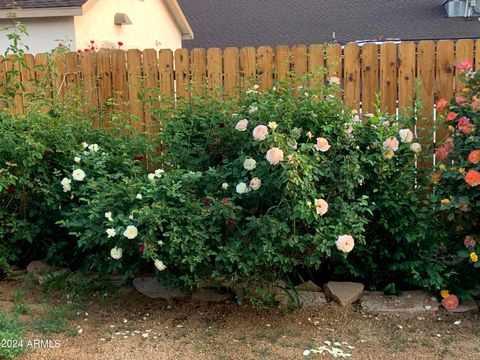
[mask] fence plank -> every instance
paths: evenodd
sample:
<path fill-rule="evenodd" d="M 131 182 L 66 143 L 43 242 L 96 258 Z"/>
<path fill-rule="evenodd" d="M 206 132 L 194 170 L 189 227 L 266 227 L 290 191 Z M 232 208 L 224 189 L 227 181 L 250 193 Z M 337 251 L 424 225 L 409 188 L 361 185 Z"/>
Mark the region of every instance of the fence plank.
<path fill-rule="evenodd" d="M 189 53 L 187 49 L 176 49 L 175 52 L 175 87 L 177 98 L 190 99 L 190 72 Z"/>
<path fill-rule="evenodd" d="M 454 43 L 450 40 L 442 40 L 437 43 L 436 68 L 436 99 L 444 98 L 450 101 L 454 94 Z M 435 142 L 437 144 L 441 143 L 446 137 L 448 133 L 444 123 L 438 115 L 435 120 L 435 131 L 436 135 Z"/>
<path fill-rule="evenodd" d="M 98 99 L 102 117 L 99 125 L 104 127 L 108 127 L 108 122 L 105 116 L 107 112 L 110 112 L 110 108 L 109 101 L 112 96 L 112 81 L 110 51 L 108 50 L 101 50 L 96 54 L 97 68 Z"/>
<path fill-rule="evenodd" d="M 345 45 L 344 52 L 344 90 L 345 104 L 353 109 L 358 111 L 360 108 L 360 49 L 358 45 L 353 43 Z"/>
<path fill-rule="evenodd" d="M 370 113 L 374 113 L 379 89 L 379 61 L 378 46 L 375 44 L 367 44 L 362 47 L 362 110 L 363 114 Z"/>
<path fill-rule="evenodd" d="M 16 60 L 14 55 L 8 55 L 5 63 L 6 67 L 6 73 L 7 82 L 9 79 L 12 84 L 8 84 L 11 88 L 15 87 L 14 83 L 21 83 L 21 71 L 19 62 Z M 22 93 L 21 89 L 16 88 L 14 89 L 15 93 L 13 99 L 13 105 L 10 109 L 11 113 L 15 114 L 19 114 L 23 112 L 24 108 L 23 107 L 23 102 Z"/>
<path fill-rule="evenodd" d="M 435 45 L 433 41 L 421 41 L 418 45 L 418 59 L 417 76 L 420 80 L 419 95 L 418 95 L 423 105 L 417 121 L 417 136 L 420 140 L 422 145 L 424 158 L 419 160 L 419 166 L 423 168 L 433 166 L 433 154 L 432 150 L 433 142 L 432 130 L 433 124 L 434 86 L 435 68 Z"/>
<path fill-rule="evenodd" d="M 474 69 L 475 71 L 479 71 L 480 69 L 480 40 L 477 40 L 475 43 L 475 60 Z"/>
<path fill-rule="evenodd" d="M 205 49 L 200 48 L 196 48 L 191 51 L 191 65 L 192 87 L 192 94 L 196 96 L 200 96 L 205 95 L 206 85 L 206 72 L 207 68 L 206 57 L 206 53 Z"/>
<path fill-rule="evenodd" d="M 54 98 L 59 98 L 57 99 L 63 100 L 65 91 L 65 76 L 66 70 L 65 57 L 65 53 L 55 53 L 52 57 L 52 66 L 53 82 Z"/>
<path fill-rule="evenodd" d="M 309 46 L 308 71 L 313 76 L 310 80 L 310 88 L 317 89 L 323 87 L 324 83 L 324 66 L 325 68 L 324 59 L 324 51 L 325 49 L 323 45 L 318 44 L 314 44 Z M 319 94 L 321 99 L 321 94 Z"/>
<path fill-rule="evenodd" d="M 128 89 L 129 104 L 131 117 L 131 124 L 137 132 L 145 132 L 144 121 L 144 112 L 142 100 L 142 63 L 141 52 L 136 49 L 129 49 L 127 52 L 127 57 Z"/>
<path fill-rule="evenodd" d="M 222 82 L 222 74 L 223 70 L 222 63 L 222 50 L 219 48 L 211 48 L 207 50 L 207 62 L 208 84 L 208 89 L 214 94 L 218 94 L 221 92 Z"/>
<path fill-rule="evenodd" d="M 159 81 L 159 62 L 156 49 L 149 49 L 143 50 L 143 80 L 144 102 L 144 114 L 145 130 L 151 138 L 156 132 L 152 126 L 155 110 L 158 106 L 158 99 L 161 87 Z"/>
<path fill-rule="evenodd" d="M 281 81 L 287 79 L 288 75 L 290 71 L 290 51 L 288 46 L 284 45 L 280 45 L 275 48 L 275 81 Z"/>
<path fill-rule="evenodd" d="M 306 74 L 308 70 L 307 49 L 307 45 L 296 45 L 292 47 L 292 52 L 293 72 L 296 80 L 295 83 L 296 87 L 306 85 L 302 79 L 305 74 Z"/>
<path fill-rule="evenodd" d="M 395 114 L 396 110 L 396 102 L 397 98 L 396 94 L 397 86 L 397 48 L 395 43 L 385 43 L 380 45 L 380 85 L 381 107 L 382 111 L 386 111 L 390 114 Z"/>
<path fill-rule="evenodd" d="M 259 89 L 264 90 L 271 89 L 273 84 L 273 79 L 272 75 L 273 69 L 273 51 L 271 47 L 267 46 L 263 46 L 258 48 L 257 53 L 257 61 L 258 65 L 257 70 L 257 74 L 259 82 Z"/>
<path fill-rule="evenodd" d="M 97 89 L 95 55 L 91 52 L 84 52 L 80 54 L 80 70 L 82 77 L 83 95 L 85 99 L 85 103 L 83 104 L 84 112 L 88 112 L 98 109 L 98 98 Z M 93 125 L 95 128 L 99 126 L 98 120 L 95 116 Z"/>
<path fill-rule="evenodd" d="M 238 48 L 234 47 L 229 47 L 224 50 L 224 89 L 225 93 L 229 95 L 233 95 L 238 94 L 239 78 L 239 52 Z"/>
<path fill-rule="evenodd" d="M 111 54 L 112 70 L 112 85 L 113 97 L 119 109 L 122 113 L 126 113 L 128 109 L 127 103 L 128 99 L 128 94 L 126 72 L 126 62 L 125 51 L 117 49 L 113 50 Z"/>
<path fill-rule="evenodd" d="M 35 60 L 32 54 L 25 54 L 24 58 L 25 66 L 21 68 L 21 79 L 23 87 L 23 104 L 25 109 L 28 109 L 31 97 L 35 94 Z"/>
<path fill-rule="evenodd" d="M 256 49 L 252 47 L 243 47 L 240 51 L 240 66 L 241 86 L 245 89 L 251 86 L 256 83 Z"/>
<path fill-rule="evenodd" d="M 474 56 L 473 40 L 467 39 L 461 39 L 456 42 L 455 61 L 455 65 L 459 64 L 462 60 L 470 60 L 473 65 Z M 455 93 L 458 94 L 461 92 L 464 86 L 460 79 L 460 72 L 457 71 L 456 74 L 455 89 Z"/>
<path fill-rule="evenodd" d="M 172 50 L 168 49 L 162 49 L 159 53 L 158 59 L 159 73 L 159 78 L 160 92 L 162 96 L 173 98 L 174 96 L 174 60 L 173 61 L 174 56 Z"/>
<path fill-rule="evenodd" d="M 342 47 L 338 44 L 330 44 L 326 46 L 326 65 L 328 77 L 335 77 L 339 78 L 341 85 L 342 83 Z M 334 94 L 339 97 L 342 97 L 342 92 L 337 92 L 339 93 Z M 342 85 L 339 86 L 342 87 Z"/>
<path fill-rule="evenodd" d="M 65 56 L 66 69 L 65 78 L 65 93 L 72 97 L 76 93 L 78 94 L 80 78 L 79 59 L 77 52 L 68 52 Z"/>
<path fill-rule="evenodd" d="M 399 67 L 398 70 L 398 93 L 399 115 L 412 116 L 414 113 L 415 99 L 416 55 L 416 44 L 413 42 L 402 42 L 398 48 Z"/>

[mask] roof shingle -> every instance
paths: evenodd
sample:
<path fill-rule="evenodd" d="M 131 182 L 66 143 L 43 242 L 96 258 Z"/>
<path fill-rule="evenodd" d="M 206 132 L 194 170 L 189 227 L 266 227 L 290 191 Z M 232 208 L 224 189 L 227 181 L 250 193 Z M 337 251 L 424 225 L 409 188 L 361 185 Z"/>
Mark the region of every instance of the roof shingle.
<path fill-rule="evenodd" d="M 29 9 L 36 8 L 43 8 L 66 7 L 79 7 L 86 3 L 89 0 L 15 0 L 15 8 Z M 0 0 L 0 10 L 12 9 L 12 0 Z"/>
<path fill-rule="evenodd" d="M 410 39 L 430 39 L 476 37 L 480 37 L 480 21 L 467 21 L 463 18 L 447 18 L 440 0 L 261 0 L 178 0 L 195 33 L 195 40 L 183 42 L 187 48 L 199 47 L 258 46 L 264 45 L 325 43 L 331 41 L 333 32 L 335 32 L 337 41 L 343 43 L 360 40 L 370 40 L 391 38 Z"/>

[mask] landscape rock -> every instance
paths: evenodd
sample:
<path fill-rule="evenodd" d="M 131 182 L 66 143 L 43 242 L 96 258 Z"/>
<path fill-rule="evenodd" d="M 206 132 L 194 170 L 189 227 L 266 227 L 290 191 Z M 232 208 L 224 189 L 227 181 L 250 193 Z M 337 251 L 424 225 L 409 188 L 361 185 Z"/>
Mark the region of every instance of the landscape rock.
<path fill-rule="evenodd" d="M 51 266 L 44 263 L 41 261 L 37 260 L 33 261 L 27 266 L 26 271 L 34 276 L 38 281 L 40 285 L 44 284 L 46 280 L 60 276 L 70 272 L 70 270 L 59 267 Z"/>
<path fill-rule="evenodd" d="M 214 288 L 201 288 L 192 293 L 192 300 L 204 302 L 213 302 L 218 303 L 226 301 L 233 298 L 233 293 L 229 291 L 219 291 Z"/>
<path fill-rule="evenodd" d="M 389 295 L 384 295 L 384 293 L 375 291 L 369 292 L 365 292 L 360 302 L 362 307 L 365 311 L 377 314 L 418 314 L 428 312 L 435 312 L 439 310 L 440 304 L 435 298 L 431 298 L 431 295 L 425 292 L 419 290 L 417 291 L 408 291 L 402 292 L 399 296 Z"/>
<path fill-rule="evenodd" d="M 314 292 L 322 292 L 322 288 L 314 283 L 313 281 L 309 280 L 308 281 L 302 284 L 296 286 L 295 289 L 299 291 Z"/>
<path fill-rule="evenodd" d="M 180 299 L 185 298 L 187 295 L 177 288 L 167 289 L 161 285 L 158 281 L 156 277 L 137 277 L 133 279 L 133 285 L 137 291 L 146 296 L 153 299 L 165 299 L 163 300 Z"/>
<path fill-rule="evenodd" d="M 280 293 L 277 294 L 276 299 L 280 304 L 285 306 L 290 304 L 297 305 L 303 308 L 312 307 L 316 307 L 321 306 L 327 303 L 326 297 L 324 293 L 320 291 L 304 291 L 300 290 L 295 292 L 291 291 Z"/>
<path fill-rule="evenodd" d="M 475 300 L 471 299 L 466 299 L 468 300 L 463 301 L 457 308 L 452 310 L 448 310 L 449 312 L 454 313 L 461 313 L 473 311 L 478 312 L 479 310 L 479 308 Z"/>
<path fill-rule="evenodd" d="M 327 299 L 332 300 L 343 306 L 349 305 L 354 303 L 360 299 L 362 295 L 364 289 L 364 285 L 360 283 L 348 282 L 327 282 L 323 288 Z"/>

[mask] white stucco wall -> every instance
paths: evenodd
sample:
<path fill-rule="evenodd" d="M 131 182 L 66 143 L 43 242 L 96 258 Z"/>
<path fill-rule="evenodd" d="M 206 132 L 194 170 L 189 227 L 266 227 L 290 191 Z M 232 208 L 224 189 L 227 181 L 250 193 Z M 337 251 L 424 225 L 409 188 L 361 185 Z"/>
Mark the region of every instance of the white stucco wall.
<path fill-rule="evenodd" d="M 50 51 L 56 47 L 61 43 L 73 50 L 76 48 L 75 41 L 74 24 L 73 17 L 53 17 L 49 18 L 26 18 L 18 19 L 26 26 L 29 36 L 22 37 L 22 41 L 29 47 L 29 53 L 35 54 Z M 6 48 L 10 43 L 6 35 L 9 31 L 5 30 L 0 33 L 0 53 L 4 53 Z M 4 28 L 12 25 L 12 20 L 3 18 L 0 22 L 0 28 Z"/>
<path fill-rule="evenodd" d="M 99 47 L 109 47 L 121 40 L 124 44 L 123 49 L 133 48 L 142 50 L 146 48 L 153 48 L 158 49 L 165 48 L 176 49 L 182 47 L 181 33 L 163 0 L 91 0 L 84 5 L 84 15 L 74 17 L 77 47 L 82 49 L 88 45 L 90 40 L 94 40 Z M 118 12 L 127 14 L 131 21 L 132 25 L 114 25 L 114 15 Z"/>

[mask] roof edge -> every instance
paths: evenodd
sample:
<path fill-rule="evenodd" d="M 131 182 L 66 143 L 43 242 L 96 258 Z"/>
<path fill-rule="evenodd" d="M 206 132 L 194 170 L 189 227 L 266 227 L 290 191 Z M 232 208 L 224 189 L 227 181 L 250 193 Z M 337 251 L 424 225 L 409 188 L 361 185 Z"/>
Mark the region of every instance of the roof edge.
<path fill-rule="evenodd" d="M 182 40 L 193 40 L 194 36 L 193 31 L 186 17 L 177 0 L 164 0 L 164 2 L 170 11 L 176 23 L 180 30 L 181 34 Z"/>
<path fill-rule="evenodd" d="M 34 18 L 57 17 L 65 17 L 83 15 L 82 7 L 52 7 L 50 8 L 27 8 L 23 9 L 19 8 L 4 10 L 0 10 L 0 19 L 7 19 L 12 18 L 11 14 L 15 14 L 15 18 Z"/>

